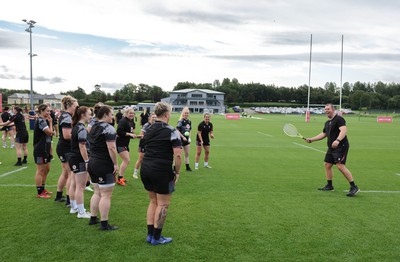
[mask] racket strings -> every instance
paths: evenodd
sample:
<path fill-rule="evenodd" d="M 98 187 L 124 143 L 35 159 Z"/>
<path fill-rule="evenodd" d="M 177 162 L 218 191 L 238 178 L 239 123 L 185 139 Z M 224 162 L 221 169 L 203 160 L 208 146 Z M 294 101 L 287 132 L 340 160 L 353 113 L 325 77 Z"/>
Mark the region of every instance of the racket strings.
<path fill-rule="evenodd" d="M 297 136 L 299 135 L 298 131 L 296 127 L 290 124 L 285 124 L 283 130 L 288 136 Z"/>

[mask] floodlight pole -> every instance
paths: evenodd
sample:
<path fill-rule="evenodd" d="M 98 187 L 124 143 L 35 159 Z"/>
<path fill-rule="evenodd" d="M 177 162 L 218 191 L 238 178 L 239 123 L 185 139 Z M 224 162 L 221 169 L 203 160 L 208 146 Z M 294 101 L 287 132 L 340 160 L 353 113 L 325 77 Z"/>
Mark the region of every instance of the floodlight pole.
<path fill-rule="evenodd" d="M 339 109 L 341 112 L 342 108 L 342 88 L 343 88 L 342 84 L 343 68 L 343 49 L 344 37 L 342 34 L 342 38 L 341 55 L 341 67 L 340 84 L 340 102 Z"/>
<path fill-rule="evenodd" d="M 308 90 L 307 108 L 306 115 L 306 122 L 309 122 L 310 118 L 310 101 L 311 83 L 311 70 L 312 52 L 312 35 L 311 33 L 310 44 L 310 51 L 309 68 L 309 73 Z"/>
<path fill-rule="evenodd" d="M 33 71 L 32 58 L 37 55 L 35 54 L 33 54 L 32 51 L 32 29 L 34 26 L 34 25 L 36 22 L 32 20 L 27 21 L 26 19 L 21 20 L 26 23 L 28 26 L 28 28 L 24 30 L 27 32 L 29 32 L 30 36 L 30 53 L 28 54 L 30 57 L 30 108 L 31 106 L 30 110 L 32 111 L 34 110 L 33 99 Z"/>

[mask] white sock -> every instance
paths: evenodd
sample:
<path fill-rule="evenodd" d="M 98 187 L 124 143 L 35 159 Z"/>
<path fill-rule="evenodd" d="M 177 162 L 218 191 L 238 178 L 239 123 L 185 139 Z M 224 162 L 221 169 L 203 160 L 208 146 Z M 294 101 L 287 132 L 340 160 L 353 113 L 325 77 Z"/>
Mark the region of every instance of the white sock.
<path fill-rule="evenodd" d="M 134 174 L 137 175 L 138 171 L 138 169 L 134 169 Z"/>
<path fill-rule="evenodd" d="M 208 166 L 208 162 L 204 162 L 204 166 Z"/>
<path fill-rule="evenodd" d="M 83 214 L 85 212 L 84 205 L 85 204 L 77 204 L 77 207 L 80 214 Z"/>
<path fill-rule="evenodd" d="M 76 200 L 70 200 L 70 204 L 72 209 L 77 209 L 77 207 Z"/>
<path fill-rule="evenodd" d="M 199 163 L 195 163 L 195 167 L 198 167 L 199 165 Z"/>

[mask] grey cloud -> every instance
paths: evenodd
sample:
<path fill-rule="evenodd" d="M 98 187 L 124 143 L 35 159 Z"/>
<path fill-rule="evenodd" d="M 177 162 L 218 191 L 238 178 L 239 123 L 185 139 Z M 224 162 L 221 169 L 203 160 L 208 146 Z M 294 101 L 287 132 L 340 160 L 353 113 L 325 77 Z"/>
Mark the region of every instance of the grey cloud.
<path fill-rule="evenodd" d="M 209 56 L 212 58 L 237 61 L 256 62 L 309 62 L 309 53 L 295 53 L 297 54 L 273 55 L 236 55 L 214 56 Z M 344 61 L 354 63 L 379 62 L 396 62 L 400 61 L 400 53 L 372 53 L 368 54 L 350 53 L 344 53 Z M 312 62 L 316 62 L 330 64 L 336 64 L 340 63 L 340 52 L 317 52 L 312 54 Z"/>
<path fill-rule="evenodd" d="M 0 74 L 0 79 L 15 79 L 15 76 L 14 76 L 10 74 Z"/>
<path fill-rule="evenodd" d="M 0 31 L 1 32 L 0 37 L 0 49 L 22 48 L 26 46 L 22 44 L 24 40 L 22 37 L 22 35 L 18 33 L 6 31 Z"/>
<path fill-rule="evenodd" d="M 124 84 L 118 83 L 108 83 L 104 82 L 102 83 L 101 84 L 102 90 L 106 92 L 114 92 L 115 90 L 120 89 L 124 86 Z"/>
<path fill-rule="evenodd" d="M 51 84 L 61 83 L 65 81 L 65 80 L 59 77 L 54 77 L 50 79 L 49 82 Z"/>

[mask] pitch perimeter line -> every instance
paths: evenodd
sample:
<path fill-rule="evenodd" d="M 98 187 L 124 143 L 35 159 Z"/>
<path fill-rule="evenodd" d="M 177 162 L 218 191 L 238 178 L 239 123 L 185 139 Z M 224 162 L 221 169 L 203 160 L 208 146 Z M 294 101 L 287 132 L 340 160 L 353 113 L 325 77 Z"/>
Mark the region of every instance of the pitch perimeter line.
<path fill-rule="evenodd" d="M 0 184 L 0 187 L 36 187 L 36 185 L 32 184 Z M 57 187 L 57 185 L 46 185 L 46 187 Z"/>
<path fill-rule="evenodd" d="M 395 175 L 400 176 L 400 173 L 395 173 Z"/>
<path fill-rule="evenodd" d="M 258 133 L 269 137 L 273 137 L 274 136 L 261 132 L 256 132 Z"/>
<path fill-rule="evenodd" d="M 400 193 L 400 191 L 389 191 L 373 190 L 360 190 L 360 193 Z M 342 191 L 345 192 L 349 192 L 346 190 Z"/>
<path fill-rule="evenodd" d="M 294 145 L 295 143 L 295 145 L 303 147 L 309 149 L 319 152 L 324 153 L 326 152 L 318 149 L 316 149 L 311 147 L 296 143 L 297 142 L 293 142 Z"/>
<path fill-rule="evenodd" d="M 20 168 L 9 172 L 3 173 L 5 174 L 0 175 L 0 177 L 4 177 L 16 172 L 26 169 L 28 167 L 22 167 Z"/>

